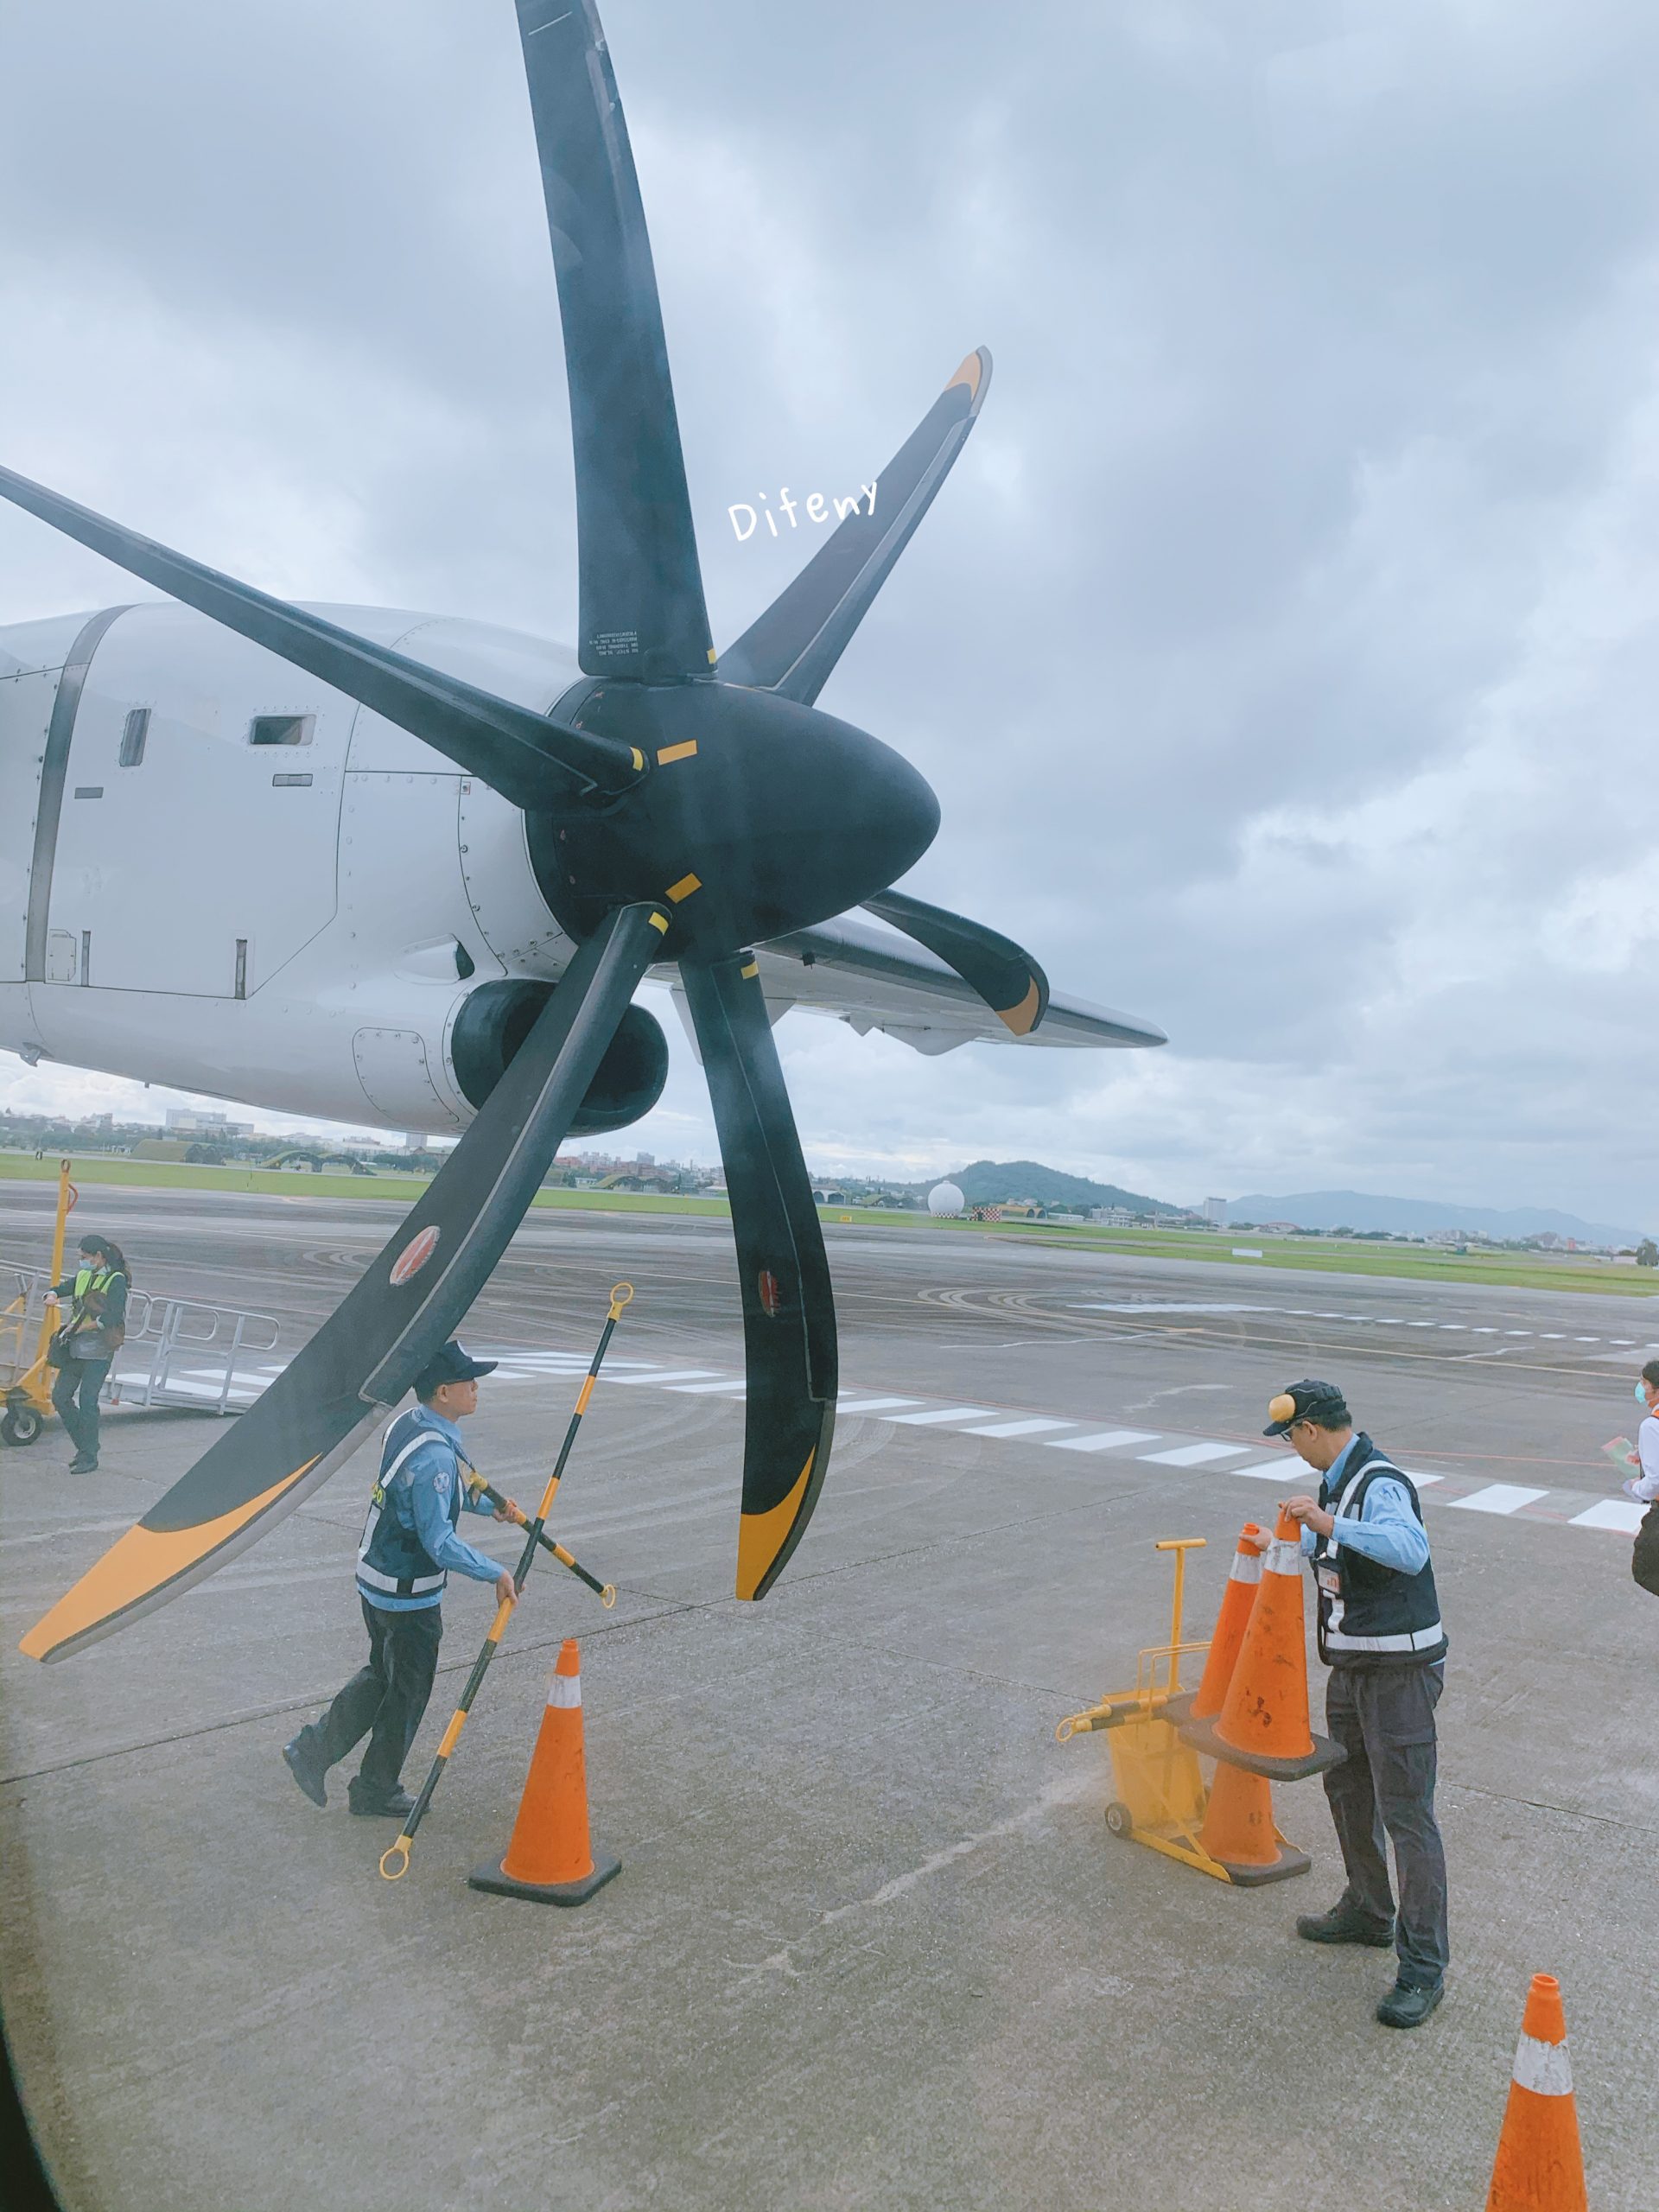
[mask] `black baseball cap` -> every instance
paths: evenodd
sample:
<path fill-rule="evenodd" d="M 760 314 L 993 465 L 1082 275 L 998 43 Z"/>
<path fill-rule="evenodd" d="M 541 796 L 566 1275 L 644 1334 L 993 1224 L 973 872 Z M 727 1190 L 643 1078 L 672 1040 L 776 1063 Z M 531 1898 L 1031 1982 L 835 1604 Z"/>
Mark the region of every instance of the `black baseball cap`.
<path fill-rule="evenodd" d="M 415 1388 L 417 1397 L 427 1399 L 442 1384 L 475 1379 L 493 1371 L 499 1362 L 474 1358 L 456 1339 L 445 1344 L 416 1379 Z"/>
<path fill-rule="evenodd" d="M 1342 1427 L 1351 1418 L 1341 1388 L 1320 1380 L 1307 1378 L 1291 1384 L 1286 1390 L 1275 1395 L 1268 1406 L 1269 1423 L 1262 1433 L 1268 1438 L 1282 1437 L 1296 1421 L 1308 1418 L 1317 1419 L 1322 1426 Z"/>

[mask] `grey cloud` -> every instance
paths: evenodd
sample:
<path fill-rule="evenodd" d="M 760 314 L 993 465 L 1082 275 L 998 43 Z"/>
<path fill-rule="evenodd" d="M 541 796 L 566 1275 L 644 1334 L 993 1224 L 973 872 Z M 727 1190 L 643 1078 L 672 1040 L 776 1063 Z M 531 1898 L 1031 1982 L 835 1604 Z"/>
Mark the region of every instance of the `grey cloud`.
<path fill-rule="evenodd" d="M 728 639 L 794 571 L 803 544 L 733 540 L 725 506 L 764 491 L 849 490 L 893 451 L 966 348 L 987 341 L 998 364 L 984 419 L 824 700 L 907 751 L 940 791 L 946 826 L 912 886 L 1025 936 L 1061 985 L 1160 1020 L 1174 1044 L 1137 1060 L 976 1050 L 935 1063 L 793 1016 L 780 1031 L 809 1147 L 840 1158 L 1038 1154 L 1170 1193 L 1329 1181 L 1618 1216 L 1647 1211 L 1645 1040 L 1659 911 L 1645 896 L 1644 768 L 1652 717 L 1656 200 L 1649 112 L 1659 22 L 1632 0 L 1306 4 L 963 8 L 895 0 L 823 11 L 614 0 L 606 13 L 650 213 L 715 632 Z M 441 0 L 230 10 L 208 0 L 15 3 L 0 34 L 0 71 L 30 87 L 0 148 L 9 315 L 0 356 L 5 452 L 86 499 L 283 590 L 448 607 L 569 635 L 575 589 L 569 475 L 556 313 L 510 8 Z M 129 592 L 31 522 L 0 515 L 0 612 L 41 613 Z M 674 1086 L 639 1141 L 714 1147 L 698 1078 L 673 1024 Z"/>

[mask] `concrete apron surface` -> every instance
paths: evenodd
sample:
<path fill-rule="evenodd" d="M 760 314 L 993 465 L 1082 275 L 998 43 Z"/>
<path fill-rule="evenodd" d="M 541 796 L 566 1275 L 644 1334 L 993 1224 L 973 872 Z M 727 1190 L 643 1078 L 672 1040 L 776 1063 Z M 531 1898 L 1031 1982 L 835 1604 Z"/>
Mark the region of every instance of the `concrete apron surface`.
<path fill-rule="evenodd" d="M 1107 1835 L 1104 1741 L 1053 1742 L 1058 1718 L 1133 1675 L 1135 1649 L 1166 1634 L 1169 1571 L 1154 1537 L 1205 1535 L 1190 1574 L 1189 1633 L 1206 1631 L 1240 1522 L 1272 1508 L 1273 1485 L 858 1416 L 842 1422 L 827 1496 L 793 1567 L 761 1606 L 730 1599 L 742 1409 L 734 1402 L 602 1382 L 555 1519 L 557 1534 L 623 1592 L 613 1614 L 543 1560 L 398 1884 L 375 1871 L 396 1825 L 348 1817 L 342 1767 L 321 1813 L 292 1784 L 279 1748 L 362 1659 L 351 1564 L 372 1466 L 366 1452 L 240 1562 L 123 1636 L 48 1669 L 18 1656 L 16 1637 L 212 1438 L 202 1421 L 112 1421 L 102 1472 L 71 1481 L 59 1434 L 0 1459 L 4 1999 L 31 2111 L 71 2212 L 420 2212 L 461 2204 L 579 2212 L 868 2207 L 1259 2212 L 1330 2201 L 1436 2212 L 1483 2204 L 1529 1974 L 1562 1978 L 1590 2182 L 1597 2212 L 1652 2212 L 1659 2152 L 1650 2062 L 1659 1917 L 1652 1680 L 1659 1606 L 1632 1586 L 1623 1539 L 1468 1512 L 1430 1515 L 1438 1579 L 1454 1643 L 1440 1723 L 1455 1961 L 1441 2012 L 1412 2035 L 1373 2022 L 1390 1956 L 1299 1944 L 1290 1922 L 1337 1896 L 1341 1872 L 1317 1781 L 1276 1791 L 1280 1826 L 1315 1859 L 1310 1878 L 1236 1891 Z M 507 1842 L 559 1640 L 579 1636 L 594 1834 L 623 1859 L 621 1877 L 573 1913 L 474 1893 L 465 1873 Z M 553 1378 L 486 1392 L 473 1432 L 486 1471 L 530 1501 L 575 1387 Z M 404 1779 L 416 1788 L 491 1615 L 484 1586 L 452 1581 L 440 1681 Z M 883 1383 L 982 1401 L 993 1378 L 956 1332 L 912 1335 Z M 1205 1369 L 1256 1400 L 1283 1355 L 1219 1351 Z M 1109 1355 L 1093 1368 L 1088 1413 L 1142 1422 Z M 508 1532 L 472 1519 L 463 1531 L 505 1560 Z"/>

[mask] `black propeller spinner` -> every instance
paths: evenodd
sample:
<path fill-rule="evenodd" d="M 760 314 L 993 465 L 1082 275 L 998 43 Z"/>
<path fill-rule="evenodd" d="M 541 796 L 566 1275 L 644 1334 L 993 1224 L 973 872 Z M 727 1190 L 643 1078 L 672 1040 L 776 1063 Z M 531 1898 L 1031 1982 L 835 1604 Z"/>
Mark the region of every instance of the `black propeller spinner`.
<path fill-rule="evenodd" d="M 823 1238 L 750 946 L 863 904 L 938 953 L 1022 1035 L 1041 1020 L 1048 987 L 1035 963 L 1005 938 L 889 889 L 930 845 L 940 818 L 933 792 L 900 755 L 812 703 L 958 453 L 985 397 L 990 359 L 971 353 L 880 478 L 880 513 L 853 513 L 717 666 L 709 630 L 652 257 L 626 126 L 594 0 L 516 0 L 561 303 L 575 459 L 582 683 L 540 716 L 250 588 L 2 469 L 0 493 L 81 543 L 397 723 L 523 809 L 543 895 L 580 950 L 494 1090 L 419 1204 L 340 1306 L 263 1396 L 24 1637 L 33 1656 L 60 1658 L 153 1609 L 243 1549 L 342 1464 L 455 1327 L 484 1286 L 574 1120 L 638 984 L 653 962 L 678 960 L 711 1093 L 731 1203 L 745 1319 L 747 1389 L 736 1592 L 762 1597 L 801 1538 L 829 1462 L 836 1388 L 836 1322 Z"/>

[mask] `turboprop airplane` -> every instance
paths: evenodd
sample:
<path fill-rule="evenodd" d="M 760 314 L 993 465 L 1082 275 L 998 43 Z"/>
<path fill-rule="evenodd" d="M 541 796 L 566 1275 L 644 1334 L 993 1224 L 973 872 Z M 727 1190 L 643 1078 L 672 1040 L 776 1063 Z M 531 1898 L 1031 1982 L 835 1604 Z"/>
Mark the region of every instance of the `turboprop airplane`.
<path fill-rule="evenodd" d="M 798 1543 L 823 1485 L 833 1435 L 837 1349 L 828 1262 L 770 1024 L 794 1004 L 938 1052 L 993 1035 L 1028 1046 L 1147 1047 L 1166 1041 L 1153 1025 L 1051 994 L 1038 963 L 998 933 L 892 888 L 933 841 L 940 813 L 930 787 L 901 756 L 814 702 L 950 468 L 986 397 L 989 356 L 970 353 L 879 478 L 880 512 L 849 513 L 779 598 L 717 659 L 708 623 L 652 259 L 628 137 L 593 0 L 516 0 L 560 299 L 575 449 L 581 606 L 575 648 L 442 615 L 283 603 L 3 469 L 0 493 L 177 601 L 118 607 L 0 629 L 0 1042 L 22 1053 L 278 1109 L 460 1135 L 460 1142 L 381 1255 L 277 1380 L 22 1640 L 33 1656 L 60 1658 L 156 1607 L 255 1541 L 354 1452 L 474 1303 L 566 1136 L 618 1128 L 650 1110 L 667 1071 L 663 1030 L 632 995 L 648 976 L 670 981 L 708 1077 L 726 1173 L 741 1280 L 747 1380 L 736 1592 L 763 1597 Z"/>

